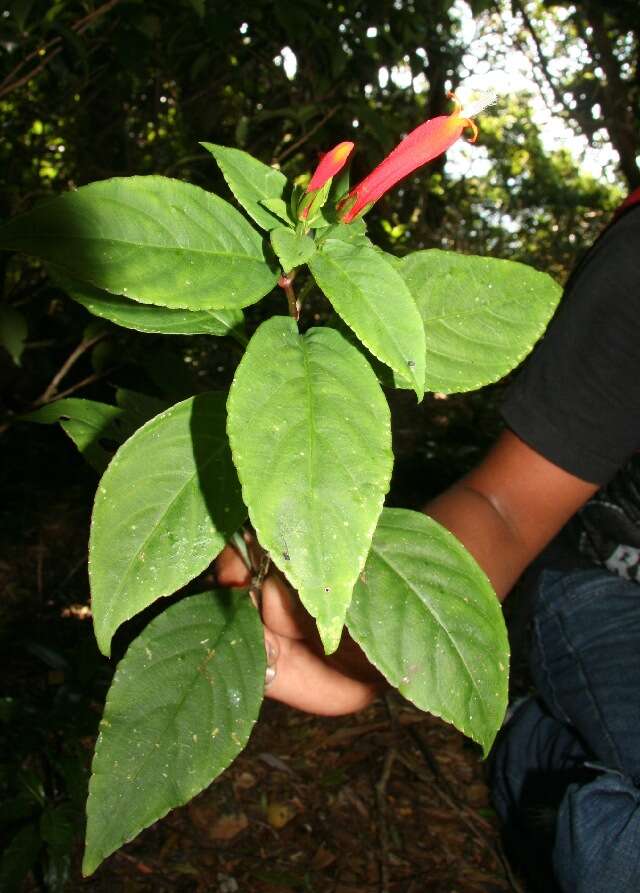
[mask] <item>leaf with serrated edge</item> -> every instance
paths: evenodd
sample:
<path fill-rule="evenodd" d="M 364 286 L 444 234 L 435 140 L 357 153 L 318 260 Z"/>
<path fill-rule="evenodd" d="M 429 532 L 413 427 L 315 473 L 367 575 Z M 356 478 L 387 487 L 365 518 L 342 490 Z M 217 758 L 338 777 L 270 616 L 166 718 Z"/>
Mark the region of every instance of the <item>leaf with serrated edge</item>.
<path fill-rule="evenodd" d="M 127 438 L 139 427 L 170 407 L 170 401 L 128 389 L 118 388 L 116 392 L 116 405 L 124 410 L 124 415 L 123 419 L 128 428 Z"/>
<path fill-rule="evenodd" d="M 94 626 L 97 642 L 102 652 L 108 656 L 112 637 L 119 626 L 159 598 L 173 593 L 204 570 L 247 516 L 225 433 L 225 394 L 207 393 L 178 403 L 142 426 L 116 453 L 100 482 L 94 505 L 90 537 L 89 562 Z"/>
<path fill-rule="evenodd" d="M 123 432 L 126 428 L 126 414 L 122 408 L 82 398 L 64 398 L 43 406 L 21 417 L 21 420 L 43 424 L 51 424 L 58 422 L 89 464 L 101 474 L 106 468 L 111 457 L 109 452 L 100 442 L 105 440 L 120 443 L 123 438 Z"/>
<path fill-rule="evenodd" d="M 333 239 L 353 244 L 359 244 L 374 247 L 387 258 L 392 257 L 391 255 L 387 255 L 375 246 L 369 239 L 366 232 L 366 225 L 364 219 L 360 219 L 348 224 L 334 223 L 324 228 L 318 237 L 317 243 L 319 248 L 325 240 Z"/>
<path fill-rule="evenodd" d="M 288 204 L 282 199 L 277 199 L 260 199 L 259 204 L 267 209 L 271 213 L 278 217 L 281 222 L 285 223 L 288 227 L 292 228 L 295 226 L 295 222 L 291 217 Z"/>
<path fill-rule="evenodd" d="M 243 313 L 240 309 L 200 310 L 192 311 L 138 303 L 120 295 L 115 295 L 86 283 L 53 273 L 56 283 L 75 301 L 83 306 L 94 315 L 108 320 L 122 327 L 146 333 L 171 334 L 207 334 L 217 336 L 224 336 L 243 323 Z"/>
<path fill-rule="evenodd" d="M 425 336 L 421 318 L 414 301 L 402 277 L 375 248 L 359 243 L 351 244 L 328 238 L 308 263 L 318 285 L 328 298 L 336 311 L 353 330 L 365 346 L 378 358 L 396 372 L 410 377 L 419 400 L 423 398 L 424 390 L 425 354 Z"/>
<path fill-rule="evenodd" d="M 281 225 L 279 218 L 262 204 L 265 200 L 282 199 L 287 183 L 286 177 L 279 171 L 266 165 L 246 152 L 235 148 L 222 146 L 202 141 L 202 146 L 213 155 L 231 191 L 239 203 L 260 227 L 269 230 Z"/>
<path fill-rule="evenodd" d="M 175 807 L 187 802 L 212 782 L 245 747 L 261 705 L 266 664 L 261 623 L 257 612 L 245 593 L 227 590 L 193 595 L 167 608 L 134 640 L 117 669 L 107 699 L 94 756 L 87 808 L 87 837 L 83 868 L 84 876 L 91 874 L 108 855 Z"/>
<path fill-rule="evenodd" d="M 299 234 L 287 227 L 280 227 L 271 231 L 271 240 L 272 246 L 282 266 L 283 272 L 288 273 L 295 268 L 309 261 L 315 252 L 316 248 L 314 240 L 306 234 Z"/>
<path fill-rule="evenodd" d="M 95 182 L 59 196 L 0 226 L 0 247 L 22 251 L 57 266 L 66 274 L 113 293 L 144 303 L 190 310 L 240 308 L 256 302 L 270 291 L 276 283 L 278 269 L 266 259 L 262 238 L 239 212 L 226 201 L 191 184 L 158 176 L 136 176 Z"/>
<path fill-rule="evenodd" d="M 473 390 L 502 378 L 522 361 L 542 335 L 554 313 L 563 290 L 550 276 L 518 262 L 431 249 L 414 253 L 403 258 L 400 270 L 415 300 L 423 321 L 426 339 L 426 389 L 451 394 Z"/>
<path fill-rule="evenodd" d="M 389 410 L 371 368 L 357 350 L 332 328 L 312 328 L 302 337 L 291 318 L 274 317 L 263 323 L 254 335 L 237 370 L 228 401 L 228 430 L 234 460 L 243 488 L 243 494 L 259 540 L 298 592 L 307 609 L 315 616 L 327 653 L 336 649 L 355 581 L 362 568 L 389 483 L 392 465 Z"/>
<path fill-rule="evenodd" d="M 435 521 L 420 513 L 401 509 L 385 509 L 380 519 L 363 574 L 357 583 L 347 617 L 349 632 L 370 660 L 401 693 L 420 708 L 441 717 L 481 744 L 486 756 L 502 722 L 507 704 L 509 649 L 501 608 L 489 581 L 472 557 L 455 537 Z"/>

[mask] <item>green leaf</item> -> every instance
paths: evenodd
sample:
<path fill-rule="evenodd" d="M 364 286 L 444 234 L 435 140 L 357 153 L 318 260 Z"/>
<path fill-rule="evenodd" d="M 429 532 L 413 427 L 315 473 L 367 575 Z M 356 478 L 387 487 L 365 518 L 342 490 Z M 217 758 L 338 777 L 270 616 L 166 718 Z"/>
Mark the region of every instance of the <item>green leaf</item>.
<path fill-rule="evenodd" d="M 264 229 L 269 230 L 281 225 L 276 216 L 264 206 L 263 201 L 273 199 L 282 199 L 287 183 L 286 177 L 279 171 L 264 164 L 247 153 L 238 149 L 202 142 L 202 146 L 213 155 L 231 191 L 239 203 L 256 223 Z"/>
<path fill-rule="evenodd" d="M 94 506 L 90 539 L 89 565 L 95 635 L 101 651 L 109 656 L 112 636 L 120 625 L 159 598 L 173 593 L 203 571 L 216 556 L 246 516 L 225 432 L 225 394 L 207 393 L 178 403 L 144 425 L 117 452 L 100 482 Z"/>
<path fill-rule="evenodd" d="M 401 270 L 422 316 L 426 339 L 426 389 L 450 394 L 473 390 L 500 379 L 520 363 L 543 333 L 556 308 L 562 293 L 561 287 L 549 276 L 521 263 L 485 257 L 473 256 L 433 249 L 414 253 L 403 259 Z"/>
<path fill-rule="evenodd" d="M 33 824 L 27 824 L 11 839 L 0 855 L 0 889 L 9 893 L 17 892 L 23 889 L 23 881 L 33 865 L 37 860 L 42 844 L 37 827 Z"/>
<path fill-rule="evenodd" d="M 271 199 L 264 199 L 259 201 L 259 204 L 264 207 L 272 213 L 276 215 L 279 219 L 290 227 L 294 227 L 295 223 L 290 214 L 288 204 L 282 199 L 275 198 Z"/>
<path fill-rule="evenodd" d="M 40 817 L 40 831 L 42 838 L 50 847 L 59 853 L 68 852 L 72 845 L 75 831 L 74 823 L 77 819 L 74 807 L 68 802 L 57 805 L 48 804 Z M 81 769 L 78 764 L 78 771 Z"/>
<path fill-rule="evenodd" d="M 0 827 L 4 836 L 7 833 L 5 829 L 15 824 L 24 824 L 25 820 L 34 818 L 36 814 L 40 812 L 40 805 L 30 793 L 26 792 L 21 792 L 17 796 L 9 798 L 5 792 L 0 817 Z"/>
<path fill-rule="evenodd" d="M 329 201 L 333 206 L 349 192 L 351 159 L 339 172 L 332 178 L 332 182 Z"/>
<path fill-rule="evenodd" d="M 54 280 L 72 299 L 86 308 L 89 312 L 125 328 L 147 333 L 170 334 L 207 334 L 217 336 L 227 335 L 234 329 L 242 326 L 244 317 L 241 309 L 199 310 L 193 311 L 181 309 L 175 309 L 147 304 L 141 304 L 120 295 L 115 295 L 86 283 L 54 273 Z"/>
<path fill-rule="evenodd" d="M 299 211 L 302 203 L 306 196 L 305 188 L 300 184 L 294 184 L 291 193 L 289 201 L 289 216 L 296 222 L 299 218 Z"/>
<path fill-rule="evenodd" d="M 55 893 L 63 893 L 69 877 L 74 840 L 80 817 L 71 803 L 67 802 L 56 805 L 48 804 L 42 814 L 40 820 L 40 833 L 47 846 L 47 855 L 45 872 L 46 884 L 46 889 Z"/>
<path fill-rule="evenodd" d="M 334 310 L 327 324 L 335 329 L 364 356 L 371 367 L 378 381 L 383 388 L 391 389 L 395 388 L 413 390 L 413 381 L 409 378 L 400 376 L 379 360 L 370 352 L 356 336 L 354 332 Z"/>
<path fill-rule="evenodd" d="M 384 509 L 378 525 L 364 571 L 357 584 L 347 618 L 348 630 L 369 659 L 400 692 L 420 708 L 441 717 L 481 744 L 486 757 L 506 711 L 509 654 L 507 636 L 500 605 L 488 580 L 473 558 L 453 535 L 426 515 L 402 509 Z"/>
<path fill-rule="evenodd" d="M 28 334 L 28 327 L 27 320 L 21 312 L 13 307 L 5 306 L 0 307 L 0 344 L 7 350 L 13 361 L 17 366 L 21 366 L 21 360 Z"/>
<path fill-rule="evenodd" d="M 200 19 L 204 18 L 206 10 L 205 4 L 205 0 L 189 0 L 189 3 Z"/>
<path fill-rule="evenodd" d="M 228 400 L 228 429 L 234 460 L 243 488 L 243 494 L 259 540 L 298 591 L 304 604 L 315 617 L 327 652 L 337 648 L 354 583 L 361 571 L 389 483 L 392 464 L 389 410 L 371 369 L 360 353 L 332 328 L 313 328 L 301 336 L 291 318 L 272 317 L 257 329 L 236 372 Z"/>
<path fill-rule="evenodd" d="M 309 236 L 297 233 L 293 230 L 286 227 L 279 227 L 271 231 L 271 242 L 273 249 L 281 263 L 284 272 L 288 273 L 297 267 L 309 261 L 316 251 L 315 241 Z"/>
<path fill-rule="evenodd" d="M 124 412 L 121 423 L 127 432 L 126 437 L 130 436 L 134 431 L 155 416 L 169 408 L 169 401 L 128 389 L 118 388 L 116 392 L 116 403 Z"/>
<path fill-rule="evenodd" d="M 16 21 L 21 32 L 25 31 L 30 12 L 34 4 L 34 0 L 13 0 L 8 6 L 12 16 Z"/>
<path fill-rule="evenodd" d="M 384 258 L 386 262 L 392 266 L 396 271 L 401 272 L 402 270 L 402 258 L 388 252 L 386 252 L 378 246 L 374 246 L 375 250 Z M 354 224 L 360 221 L 355 221 L 347 226 L 351 226 L 349 227 L 356 225 Z"/>
<path fill-rule="evenodd" d="M 116 393 L 117 406 L 79 398 L 63 398 L 22 416 L 20 420 L 44 424 L 53 424 L 58 422 L 88 463 L 101 474 L 106 468 L 115 450 L 104 445 L 119 445 L 144 423 L 167 408 L 167 402 L 153 397 L 120 388 Z"/>
<path fill-rule="evenodd" d="M 327 239 L 309 263 L 314 278 L 337 312 L 352 329 L 367 348 L 379 359 L 400 375 L 410 375 L 419 400 L 424 396 L 424 374 L 425 338 L 421 318 L 414 301 L 402 277 L 375 249 L 364 244 L 350 244 L 334 239 Z"/>
<path fill-rule="evenodd" d="M 298 218 L 303 212 L 305 224 L 310 227 L 322 228 L 327 226 L 330 222 L 323 210 L 328 199 L 332 183 L 332 178 L 326 181 L 322 187 L 305 194 L 300 200 L 298 204 Z M 326 209 L 330 214 L 333 209 Z"/>
<path fill-rule="evenodd" d="M 113 453 L 103 445 L 104 441 L 119 443 L 123 440 L 123 429 L 124 413 L 121 408 L 95 401 L 78 398 L 65 398 L 53 402 L 20 417 L 25 421 L 46 424 L 60 423 L 62 428 L 74 443 L 87 462 L 100 473 L 105 469 Z"/>
<path fill-rule="evenodd" d="M 96 182 L 59 196 L 0 226 L 0 247 L 22 251 L 57 266 L 67 275 L 143 303 L 190 310 L 238 308 L 254 303 L 270 291 L 276 282 L 277 270 L 266 261 L 261 238 L 241 214 L 225 201 L 193 185 L 160 176 L 137 176 Z"/>
<path fill-rule="evenodd" d="M 87 807 L 87 837 L 83 868 L 84 876 L 92 874 L 103 859 L 173 808 L 190 800 L 222 772 L 245 746 L 260 709 L 266 665 L 260 617 L 245 593 L 226 591 L 198 594 L 172 605 L 150 623 L 129 648 L 116 673 L 108 695 L 94 758 Z"/>
<path fill-rule="evenodd" d="M 318 239 L 318 247 L 326 240 L 333 239 L 351 244 L 364 245 L 371 247 L 375 247 L 366 235 L 366 225 L 364 219 L 361 218 L 349 224 L 336 223 L 329 226 L 324 229 Z M 393 256 L 384 254 L 387 258 Z"/>

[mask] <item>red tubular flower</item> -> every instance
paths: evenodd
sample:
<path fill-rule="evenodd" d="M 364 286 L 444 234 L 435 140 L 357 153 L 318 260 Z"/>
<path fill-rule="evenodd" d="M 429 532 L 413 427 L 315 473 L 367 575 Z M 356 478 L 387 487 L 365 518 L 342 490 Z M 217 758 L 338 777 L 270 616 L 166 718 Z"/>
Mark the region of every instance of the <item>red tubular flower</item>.
<path fill-rule="evenodd" d="M 439 116 L 428 120 L 409 133 L 387 157 L 366 177 L 353 188 L 338 207 L 345 209 L 342 218 L 343 223 L 348 223 L 361 213 L 365 211 L 395 184 L 418 168 L 444 152 L 459 139 L 465 128 L 471 127 L 473 131 L 471 141 L 476 141 L 477 129 L 470 117 L 464 115 L 460 104 L 453 95 L 455 106 L 453 113 L 448 116 Z M 477 103 L 472 112 L 476 114 L 488 103 L 483 102 L 479 108 Z"/>
<path fill-rule="evenodd" d="M 306 193 L 322 188 L 328 179 L 332 177 L 342 169 L 347 161 L 354 147 L 354 143 L 349 141 L 344 141 L 337 145 L 323 156 L 314 173 L 306 189 Z"/>

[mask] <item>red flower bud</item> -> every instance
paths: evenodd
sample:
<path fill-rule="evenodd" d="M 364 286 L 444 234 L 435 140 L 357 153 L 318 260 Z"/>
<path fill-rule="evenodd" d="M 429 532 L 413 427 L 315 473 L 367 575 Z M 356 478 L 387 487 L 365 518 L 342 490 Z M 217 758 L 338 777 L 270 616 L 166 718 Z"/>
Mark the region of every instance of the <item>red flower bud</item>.
<path fill-rule="evenodd" d="M 338 207 L 346 209 L 342 217 L 343 223 L 349 223 L 366 210 L 394 185 L 420 167 L 444 152 L 459 139 L 465 128 L 472 127 L 472 143 L 477 136 L 477 129 L 470 117 L 465 117 L 457 100 L 453 97 L 456 105 L 452 114 L 448 116 L 439 116 L 428 120 L 409 133 L 398 145 L 372 172 L 353 188 Z M 474 110 L 476 114 L 487 104 L 485 103 Z"/>
<path fill-rule="evenodd" d="M 342 169 L 347 161 L 354 147 L 354 142 L 344 141 L 337 145 L 323 156 L 314 173 L 305 191 L 308 192 L 322 188 L 328 179 L 332 177 Z"/>

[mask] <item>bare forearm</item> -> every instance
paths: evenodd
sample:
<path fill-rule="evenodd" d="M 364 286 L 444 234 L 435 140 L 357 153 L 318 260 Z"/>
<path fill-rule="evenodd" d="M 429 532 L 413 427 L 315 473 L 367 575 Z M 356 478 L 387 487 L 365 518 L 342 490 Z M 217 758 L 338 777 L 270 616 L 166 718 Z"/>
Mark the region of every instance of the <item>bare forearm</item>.
<path fill-rule="evenodd" d="M 423 510 L 455 535 L 465 546 L 488 576 L 501 602 L 505 598 L 522 572 L 535 556 L 534 552 L 522 541 L 500 513 L 486 496 L 460 482 L 427 504 Z"/>
<path fill-rule="evenodd" d="M 511 432 L 505 431 L 481 464 L 462 480 L 425 506 L 424 511 L 456 535 L 476 559 L 491 581 L 500 600 L 504 599 L 520 575 L 573 514 L 597 489 L 596 485 L 576 478 L 553 464 L 530 448 Z"/>

